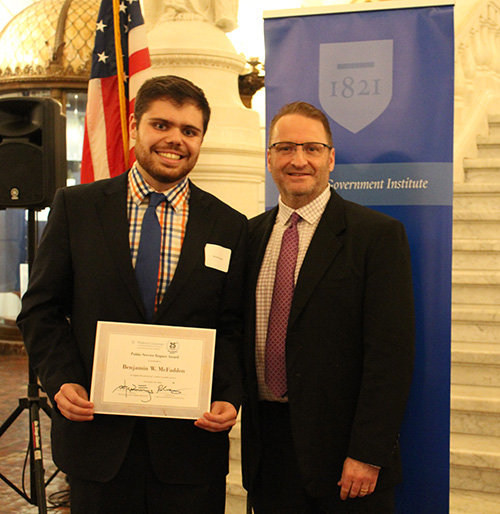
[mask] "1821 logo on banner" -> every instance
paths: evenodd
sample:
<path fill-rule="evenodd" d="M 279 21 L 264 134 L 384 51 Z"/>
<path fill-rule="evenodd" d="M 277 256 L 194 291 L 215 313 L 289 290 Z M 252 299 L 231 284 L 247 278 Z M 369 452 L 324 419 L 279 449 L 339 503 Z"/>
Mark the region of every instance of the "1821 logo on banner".
<path fill-rule="evenodd" d="M 389 104 L 392 97 L 393 71 L 393 40 L 377 40 L 352 42 L 321 44 L 320 49 L 319 82 L 319 97 L 321 105 L 328 115 L 339 124 L 353 133 L 357 133 L 378 118 L 385 110 Z"/>

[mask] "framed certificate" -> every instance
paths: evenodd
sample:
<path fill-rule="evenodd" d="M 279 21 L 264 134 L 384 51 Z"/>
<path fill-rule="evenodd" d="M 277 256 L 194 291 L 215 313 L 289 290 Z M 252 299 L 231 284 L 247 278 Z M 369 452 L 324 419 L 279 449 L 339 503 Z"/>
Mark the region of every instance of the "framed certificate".
<path fill-rule="evenodd" d="M 197 419 L 210 409 L 216 330 L 206 329 L 140 324 L 106 322 L 98 321 L 97 328 L 90 398 L 95 407 L 95 413 L 106 414 Z"/>

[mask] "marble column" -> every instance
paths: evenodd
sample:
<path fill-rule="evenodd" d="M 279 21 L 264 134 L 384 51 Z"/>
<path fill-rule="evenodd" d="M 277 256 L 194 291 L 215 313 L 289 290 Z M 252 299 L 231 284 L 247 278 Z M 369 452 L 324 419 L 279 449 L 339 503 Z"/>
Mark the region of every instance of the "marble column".
<path fill-rule="evenodd" d="M 190 177 L 198 185 L 250 217 L 259 212 L 259 196 L 264 178 L 265 157 L 264 144 L 260 133 L 258 113 L 245 107 L 241 101 L 238 89 L 238 77 L 244 70 L 245 58 L 237 53 L 225 32 L 233 29 L 236 23 L 236 13 L 227 12 L 229 8 L 237 9 L 237 2 L 232 0 L 208 0 L 195 2 L 191 0 L 172 1 L 146 0 L 144 11 L 153 70 L 155 75 L 172 74 L 188 78 L 204 90 L 212 109 L 211 119 L 198 162 Z"/>

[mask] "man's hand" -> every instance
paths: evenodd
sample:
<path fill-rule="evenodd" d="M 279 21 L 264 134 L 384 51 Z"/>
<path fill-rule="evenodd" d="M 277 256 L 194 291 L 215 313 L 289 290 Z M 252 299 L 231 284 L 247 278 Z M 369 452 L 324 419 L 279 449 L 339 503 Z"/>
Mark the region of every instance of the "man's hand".
<path fill-rule="evenodd" d="M 347 457 L 344 463 L 341 480 L 337 483 L 341 488 L 340 496 L 343 501 L 348 498 L 363 497 L 372 493 L 375 489 L 379 473 L 379 468 Z"/>
<path fill-rule="evenodd" d="M 222 401 L 216 401 L 212 403 L 210 412 L 206 413 L 195 422 L 196 426 L 210 432 L 219 432 L 228 430 L 236 424 L 237 411 L 231 403 Z"/>
<path fill-rule="evenodd" d="M 62 385 L 59 391 L 54 397 L 60 412 L 64 416 L 68 419 L 74 421 L 89 421 L 93 420 L 94 410 L 94 404 L 88 401 L 88 394 L 85 388 L 79 384 L 71 383 L 67 383 Z"/>

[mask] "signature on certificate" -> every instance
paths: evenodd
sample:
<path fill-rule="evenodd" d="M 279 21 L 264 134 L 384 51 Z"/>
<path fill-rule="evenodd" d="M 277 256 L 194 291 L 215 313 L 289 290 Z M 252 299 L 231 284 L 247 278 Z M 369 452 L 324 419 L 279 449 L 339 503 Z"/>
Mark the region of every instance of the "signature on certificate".
<path fill-rule="evenodd" d="M 113 389 L 113 393 L 118 392 L 124 394 L 125 397 L 132 396 L 143 396 L 142 403 L 147 403 L 151 401 L 155 395 L 161 393 L 174 395 L 178 395 L 182 393 L 182 391 L 178 389 L 173 389 L 165 385 L 161 384 L 157 385 L 155 390 L 143 384 L 137 384 L 127 385 L 126 380 L 124 380 L 124 383 L 120 385 Z"/>

